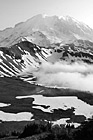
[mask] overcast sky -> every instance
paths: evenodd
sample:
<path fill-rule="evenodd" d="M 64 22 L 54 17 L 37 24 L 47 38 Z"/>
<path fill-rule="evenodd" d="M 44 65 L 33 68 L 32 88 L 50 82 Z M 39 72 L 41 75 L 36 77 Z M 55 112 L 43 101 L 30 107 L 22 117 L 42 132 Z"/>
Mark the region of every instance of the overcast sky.
<path fill-rule="evenodd" d="M 7 27 L 13 27 L 16 23 L 27 20 L 28 19 L 35 15 L 40 14 L 54 15 L 63 16 L 68 15 L 75 18 L 80 21 L 82 21 L 87 24 L 91 27 L 93 28 L 93 0 L 0 0 L 0 30 L 1 30 Z"/>

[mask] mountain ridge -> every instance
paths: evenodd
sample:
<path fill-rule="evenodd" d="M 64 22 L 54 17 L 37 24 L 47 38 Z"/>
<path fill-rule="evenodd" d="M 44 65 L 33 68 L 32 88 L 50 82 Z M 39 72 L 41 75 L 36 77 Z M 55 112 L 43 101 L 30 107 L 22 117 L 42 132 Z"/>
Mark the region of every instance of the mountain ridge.
<path fill-rule="evenodd" d="M 42 47 L 32 43 L 31 41 L 26 40 L 26 37 L 25 40 L 8 48 L 6 47 L 1 47 L 0 50 L 0 76 L 7 76 L 11 77 L 12 76 L 27 75 L 31 74 L 32 77 L 33 71 L 34 70 L 38 69 L 42 63 L 55 63 L 61 61 L 59 62 L 74 63 L 79 63 L 93 64 L 93 42 L 87 41 L 77 40 L 71 43 L 63 45 L 64 44 L 59 43 L 55 44 L 56 45 L 49 48 L 43 47 Z"/>

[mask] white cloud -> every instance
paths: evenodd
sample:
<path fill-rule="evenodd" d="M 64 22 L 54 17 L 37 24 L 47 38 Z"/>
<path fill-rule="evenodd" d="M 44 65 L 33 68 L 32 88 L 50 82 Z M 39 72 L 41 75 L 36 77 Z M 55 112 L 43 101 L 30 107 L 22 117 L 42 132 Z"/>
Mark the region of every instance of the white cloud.
<path fill-rule="evenodd" d="M 48 63 L 43 63 L 39 69 L 39 70 L 34 72 L 34 76 L 38 77 L 37 78 L 37 83 L 42 84 L 48 86 L 54 86 L 63 87 L 67 87 L 80 90 L 88 91 L 93 92 L 93 65 L 89 65 L 82 63 L 79 64 L 79 63 L 70 64 L 66 63 L 60 63 L 62 62 L 58 63 L 58 62 L 54 64 Z"/>

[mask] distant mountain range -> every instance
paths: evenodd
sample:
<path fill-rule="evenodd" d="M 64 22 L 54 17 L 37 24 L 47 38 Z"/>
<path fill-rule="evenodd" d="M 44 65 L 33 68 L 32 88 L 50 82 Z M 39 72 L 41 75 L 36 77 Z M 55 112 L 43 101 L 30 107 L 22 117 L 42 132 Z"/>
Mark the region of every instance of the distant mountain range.
<path fill-rule="evenodd" d="M 52 16 L 46 16 L 39 14 L 29 19 L 25 22 L 23 22 L 16 24 L 14 28 L 7 28 L 4 30 L 0 31 L 0 47 L 8 47 L 17 43 L 21 41 L 23 39 L 21 38 L 26 38 L 26 37 L 31 41 L 37 45 L 44 46 L 48 47 L 49 46 L 52 44 L 57 43 L 62 43 L 64 44 L 75 40 L 78 39 L 93 41 L 93 29 L 92 29 L 87 25 L 81 22 L 80 22 L 69 16 L 64 17 Z"/>

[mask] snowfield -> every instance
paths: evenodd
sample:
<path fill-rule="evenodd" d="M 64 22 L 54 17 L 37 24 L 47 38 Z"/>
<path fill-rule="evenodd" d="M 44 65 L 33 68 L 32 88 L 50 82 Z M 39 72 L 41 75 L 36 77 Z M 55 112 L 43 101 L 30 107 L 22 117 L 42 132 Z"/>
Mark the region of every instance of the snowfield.
<path fill-rule="evenodd" d="M 92 117 L 93 113 L 93 106 L 90 105 L 82 101 L 76 97 L 75 96 L 71 97 L 73 96 L 63 97 L 60 96 L 56 97 L 45 97 L 41 95 L 33 95 L 29 96 L 19 96 L 15 97 L 18 99 L 29 98 L 34 98 L 33 104 L 39 105 L 37 106 L 33 106 L 33 108 L 41 109 L 41 110 L 45 112 L 49 112 L 52 113 L 54 109 L 60 109 L 67 110 L 68 108 L 72 108 L 72 107 L 76 110 L 74 111 L 75 115 L 83 115 L 87 118 L 88 118 Z M 42 105 L 48 106 L 50 107 L 46 109 L 41 106 Z"/>
<path fill-rule="evenodd" d="M 29 112 L 23 112 L 15 114 L 13 113 L 6 113 L 2 111 L 0 111 L 0 120 L 5 121 L 30 121 L 32 116 L 34 116 Z"/>

